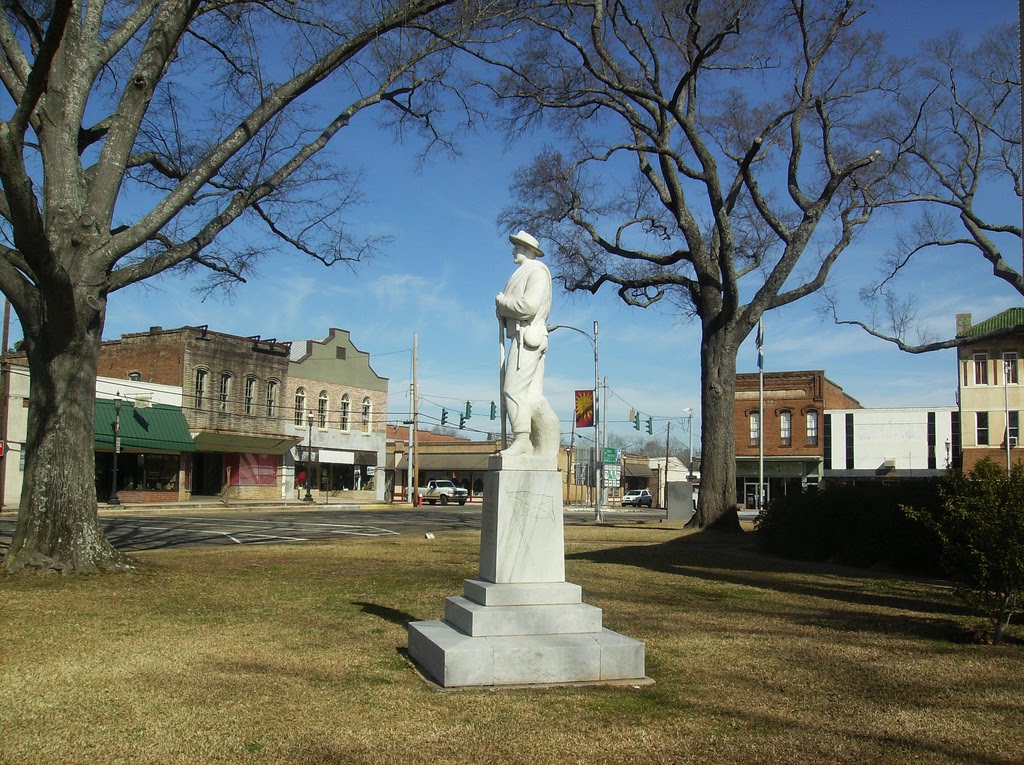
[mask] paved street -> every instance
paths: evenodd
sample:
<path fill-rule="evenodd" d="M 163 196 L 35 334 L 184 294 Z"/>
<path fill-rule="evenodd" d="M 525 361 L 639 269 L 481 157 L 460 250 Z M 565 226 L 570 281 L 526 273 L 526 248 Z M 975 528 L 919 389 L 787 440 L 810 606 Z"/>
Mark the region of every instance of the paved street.
<path fill-rule="evenodd" d="M 127 551 L 140 551 L 185 546 L 208 545 L 239 545 L 293 543 L 374 536 L 437 533 L 480 528 L 481 509 L 422 509 L 384 510 L 335 509 L 290 511 L 278 510 L 214 513 L 200 513 L 105 516 L 101 518 L 106 534 L 116 548 Z M 664 518 L 664 511 L 656 510 L 639 512 L 605 511 L 606 521 L 623 522 L 655 521 Z M 5 513 L 0 519 L 0 551 L 6 550 L 14 530 L 15 513 Z M 565 524 L 593 523 L 593 511 L 566 511 Z"/>

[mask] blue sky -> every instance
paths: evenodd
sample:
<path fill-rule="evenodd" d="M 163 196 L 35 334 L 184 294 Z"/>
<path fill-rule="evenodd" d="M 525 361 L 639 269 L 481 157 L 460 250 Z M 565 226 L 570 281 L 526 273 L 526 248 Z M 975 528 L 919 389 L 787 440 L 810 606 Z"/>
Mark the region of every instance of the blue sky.
<path fill-rule="evenodd" d="M 162 279 L 111 296 L 105 338 L 160 325 L 208 324 L 215 331 L 289 339 L 326 336 L 329 327 L 348 329 L 356 345 L 371 354 L 375 371 L 390 379 L 390 413 L 399 421 L 407 411 L 413 334 L 418 333 L 421 410 L 428 425 L 444 405 L 457 412 L 467 399 L 475 403 L 471 426 L 482 432 L 499 428 L 487 420 L 488 403 L 497 398 L 497 333 L 492 302 L 513 268 L 506 232 L 494 222 L 508 200 L 512 172 L 529 159 L 536 141 L 509 148 L 499 135 L 469 136 L 457 160 L 437 155 L 420 170 L 415 162 L 419 144 L 395 145 L 368 114 L 359 118 L 336 145 L 336 156 L 364 163 L 367 203 L 354 213 L 363 230 L 392 236 L 385 255 L 352 270 L 340 265 L 331 269 L 284 251 L 263 261 L 260 275 L 238 289 L 232 300 L 200 300 L 180 280 Z M 595 319 L 600 323 L 601 375 L 608 377 L 610 430 L 631 438 L 637 434 L 627 422 L 631 406 L 655 418 L 654 437 L 664 440 L 668 419 L 678 443 L 687 443 L 683 420 L 687 407 L 699 414 L 699 328 L 676 317 L 669 308 L 629 309 L 611 291 L 594 296 L 556 294 L 551 321 L 589 330 Z M 766 316 L 766 370 L 820 369 L 867 407 L 953 405 L 956 382 L 953 351 L 914 356 L 903 353 L 852 328 L 832 326 L 814 312 L 820 301 L 813 297 Z M 902 284 L 915 286 L 920 317 L 936 336 L 950 336 L 957 312 L 971 312 L 979 320 L 1021 301 L 999 284 L 982 263 L 945 254 L 920 263 Z M 999 21 L 1016 21 L 1017 4 L 1009 0 L 972 2 L 965 17 L 962 2 L 903 1 L 883 4 L 877 19 L 907 53 L 920 41 L 954 24 L 971 36 Z M 546 378 L 546 392 L 568 431 L 574 390 L 592 387 L 594 361 L 590 344 L 577 333 L 562 331 L 552 336 Z M 869 278 L 896 224 L 881 218 L 843 256 L 832 277 L 839 289 L 853 290 Z M 757 371 L 752 336 L 739 352 L 739 371 Z M 854 301 L 843 305 L 863 317 Z M 695 420 L 695 447 L 700 424 Z"/>

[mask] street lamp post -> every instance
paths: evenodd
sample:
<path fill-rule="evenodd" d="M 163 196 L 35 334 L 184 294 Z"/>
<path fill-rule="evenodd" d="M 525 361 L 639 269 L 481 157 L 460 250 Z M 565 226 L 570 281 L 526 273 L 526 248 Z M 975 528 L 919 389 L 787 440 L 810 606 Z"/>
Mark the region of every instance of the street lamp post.
<path fill-rule="evenodd" d="M 113 456 L 112 479 L 112 488 L 110 497 L 108 499 L 107 504 L 112 505 L 119 505 L 117 485 L 118 461 L 118 456 L 120 449 L 119 422 L 119 415 L 122 403 L 120 398 L 115 398 L 114 403 L 115 417 L 113 429 Z"/>
<path fill-rule="evenodd" d="M 311 492 L 312 452 L 312 429 L 314 420 L 314 416 L 311 409 L 307 411 L 308 435 L 306 458 L 306 470 L 305 493 L 303 501 L 312 503 L 313 499 Z"/>
<path fill-rule="evenodd" d="M 594 482 L 595 490 L 594 505 L 595 521 L 603 521 L 602 508 L 603 474 L 603 451 L 602 430 L 600 426 L 599 393 L 599 362 L 598 323 L 596 319 L 593 323 L 593 336 L 583 330 L 569 325 L 550 325 L 546 328 L 551 332 L 560 328 L 570 329 L 586 337 L 592 343 L 594 354 L 594 417 L 595 437 Z"/>

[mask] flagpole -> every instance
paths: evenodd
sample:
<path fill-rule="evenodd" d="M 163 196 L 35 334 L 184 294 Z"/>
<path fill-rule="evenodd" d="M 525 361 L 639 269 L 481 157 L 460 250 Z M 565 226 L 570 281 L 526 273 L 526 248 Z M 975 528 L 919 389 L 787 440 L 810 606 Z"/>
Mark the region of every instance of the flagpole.
<path fill-rule="evenodd" d="M 763 318 L 759 320 L 757 337 L 759 380 L 759 437 L 758 441 L 759 451 L 759 474 L 757 508 L 760 513 L 763 509 L 764 495 L 764 448 L 765 434 L 764 411 L 764 385 Z"/>

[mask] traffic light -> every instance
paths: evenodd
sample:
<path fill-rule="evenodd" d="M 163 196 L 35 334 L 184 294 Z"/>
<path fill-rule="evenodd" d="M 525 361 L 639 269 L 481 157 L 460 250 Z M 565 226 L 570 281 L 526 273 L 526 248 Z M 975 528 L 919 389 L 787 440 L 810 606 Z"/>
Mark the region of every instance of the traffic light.
<path fill-rule="evenodd" d="M 631 410 L 631 418 L 633 422 L 633 426 L 635 430 L 640 431 L 640 413 L 637 411 Z"/>
<path fill-rule="evenodd" d="M 471 417 L 472 413 L 472 405 L 470 401 L 467 401 L 465 407 L 465 419 L 467 420 Z"/>
<path fill-rule="evenodd" d="M 447 424 L 448 418 L 448 414 L 447 410 L 443 408 L 442 411 L 441 420 L 441 424 L 443 425 Z"/>
<path fill-rule="evenodd" d="M 464 429 L 466 420 L 467 418 L 465 414 L 459 414 L 460 418 L 459 429 Z"/>
<path fill-rule="evenodd" d="M 653 434 L 653 426 L 652 417 L 648 417 L 646 424 L 646 432 L 649 434 Z"/>
<path fill-rule="evenodd" d="M 492 401 L 490 404 L 490 420 L 495 420 L 497 417 L 497 408 L 496 403 Z"/>

